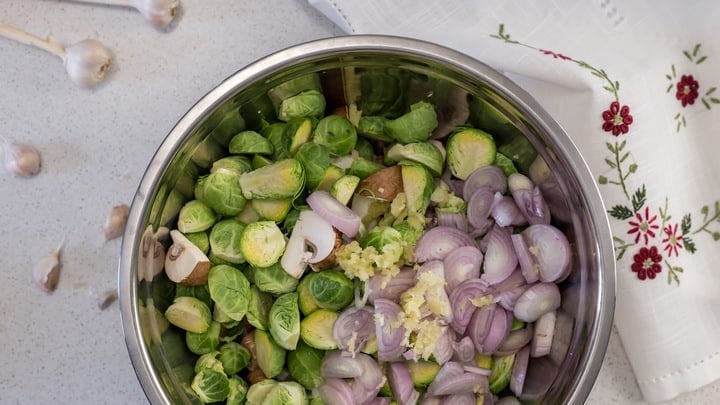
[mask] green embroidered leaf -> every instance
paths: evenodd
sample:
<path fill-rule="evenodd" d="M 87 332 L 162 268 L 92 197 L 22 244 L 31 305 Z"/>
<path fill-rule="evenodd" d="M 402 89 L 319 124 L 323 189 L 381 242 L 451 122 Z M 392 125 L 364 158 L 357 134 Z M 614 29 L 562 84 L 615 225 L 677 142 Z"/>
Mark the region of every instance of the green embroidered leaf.
<path fill-rule="evenodd" d="M 666 93 L 668 93 L 673 89 L 674 85 L 674 84 L 671 83 L 666 90 Z"/>
<path fill-rule="evenodd" d="M 671 75 L 667 74 L 666 73 L 666 77 L 668 80 L 672 80 L 672 79 Z M 672 84 L 671 85 L 672 87 Z"/>
<path fill-rule="evenodd" d="M 684 128 L 687 125 L 686 120 L 684 114 L 682 117 L 682 124 Z"/>
<path fill-rule="evenodd" d="M 718 104 L 720 103 L 720 99 L 713 97 L 711 97 L 710 100 L 713 104 Z"/>
<path fill-rule="evenodd" d="M 677 123 L 676 132 L 679 132 L 681 128 L 681 122 L 679 122 Z"/>
<path fill-rule="evenodd" d="M 628 249 L 629 248 L 634 246 L 635 245 L 631 243 L 627 243 L 622 239 L 616 236 L 613 236 L 614 245 L 614 249 L 616 253 L 616 260 L 621 260 Z"/>
<path fill-rule="evenodd" d="M 716 241 L 720 240 L 720 232 L 714 232 L 712 235 L 714 241 Z"/>
<path fill-rule="evenodd" d="M 673 78 L 674 77 L 676 77 L 676 70 L 674 64 L 671 64 L 671 69 Z"/>
<path fill-rule="evenodd" d="M 712 87 L 706 91 L 705 95 L 707 96 L 711 94 L 716 91 L 717 87 Z"/>
<path fill-rule="evenodd" d="M 703 98 L 701 98 L 701 101 L 708 111 L 709 110 L 711 109 L 711 108 L 708 102 Z"/>
<path fill-rule="evenodd" d="M 609 86 L 603 86 L 603 89 L 609 92 L 613 93 L 614 91 L 614 89 Z"/>
<path fill-rule="evenodd" d="M 709 212 L 709 206 L 705 205 L 702 207 L 701 208 L 701 212 L 705 217 Z"/>
<path fill-rule="evenodd" d="M 591 71 L 591 74 L 599 78 L 603 78 L 603 76 L 599 73 L 595 71 Z"/>
<path fill-rule="evenodd" d="M 609 142 L 606 142 L 606 146 L 609 151 L 614 154 L 615 153 L 617 153 L 617 151 L 614 146 L 614 145 Z"/>
<path fill-rule="evenodd" d="M 634 212 L 636 212 L 640 210 L 644 205 L 646 201 L 646 190 L 645 185 L 642 185 L 642 187 L 636 190 L 633 196 L 632 197 L 632 203 Z"/>
<path fill-rule="evenodd" d="M 685 249 L 693 255 L 696 251 L 696 247 L 694 242 L 691 238 L 687 237 L 683 237 L 683 244 Z"/>
<path fill-rule="evenodd" d="M 635 173 L 637 171 L 638 167 L 638 165 L 634 163 L 632 164 L 630 164 L 628 168 L 629 173 Z"/>
<path fill-rule="evenodd" d="M 707 56 L 702 56 L 702 57 L 698 59 L 695 63 L 699 65 L 700 64 L 704 62 L 707 58 Z"/>
<path fill-rule="evenodd" d="M 693 50 L 692 56 L 697 56 L 698 53 L 701 46 L 701 43 L 697 43 L 699 44 L 696 44 Z"/>
<path fill-rule="evenodd" d="M 598 183 L 602 185 L 604 185 L 608 183 L 608 180 L 606 176 L 600 175 L 598 178 Z"/>
<path fill-rule="evenodd" d="M 615 81 L 614 86 L 615 86 L 615 90 L 618 91 L 620 90 L 620 85 L 618 81 Z"/>
<path fill-rule="evenodd" d="M 627 207 L 619 204 L 612 207 L 608 212 L 611 216 L 619 220 L 625 220 L 633 216 L 634 212 Z"/>
<path fill-rule="evenodd" d="M 677 113 L 674 117 L 675 120 L 679 119 L 681 115 L 681 113 Z"/>
<path fill-rule="evenodd" d="M 692 225 L 691 216 L 688 212 L 683 218 L 681 222 L 681 230 L 682 234 L 687 234 L 691 231 Z"/>
<path fill-rule="evenodd" d="M 605 160 L 606 164 L 612 168 L 616 168 L 618 166 L 613 161 L 608 158 L 605 158 Z"/>
<path fill-rule="evenodd" d="M 693 59 L 689 52 L 685 51 L 683 51 L 683 53 L 686 57 L 686 58 L 692 62 L 693 60 Z"/>
<path fill-rule="evenodd" d="M 620 156 L 619 162 L 621 163 L 625 161 L 630 154 L 630 152 L 626 152 L 621 158 Z"/>
<path fill-rule="evenodd" d="M 620 144 L 617 149 L 618 153 L 621 150 L 625 148 L 627 141 L 623 140 Z"/>

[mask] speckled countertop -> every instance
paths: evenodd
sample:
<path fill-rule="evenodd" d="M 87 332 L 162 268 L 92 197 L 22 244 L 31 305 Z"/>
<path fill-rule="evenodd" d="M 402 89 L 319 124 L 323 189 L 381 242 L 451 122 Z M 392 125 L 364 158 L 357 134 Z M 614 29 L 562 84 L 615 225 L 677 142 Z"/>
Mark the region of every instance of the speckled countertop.
<path fill-rule="evenodd" d="M 18 179 L 0 171 L 0 269 L 7 277 L 0 285 L 0 404 L 72 403 L 77 404 L 138 404 L 147 402 L 133 371 L 124 342 L 117 302 L 102 312 L 96 305 L 97 294 L 116 287 L 120 240 L 104 243 L 102 224 L 111 206 L 130 202 L 146 166 L 158 145 L 183 113 L 214 86 L 247 63 L 279 49 L 308 40 L 342 34 L 303 0 L 228 1 L 222 0 L 183 0 L 184 14 L 171 32 L 157 32 L 131 9 L 89 6 L 71 2 L 47 0 L 2 0 L 0 21 L 41 36 L 51 34 L 67 45 L 89 37 L 99 39 L 114 52 L 114 65 L 105 84 L 89 92 L 70 83 L 58 58 L 0 38 L 0 135 L 10 140 L 31 142 L 43 155 L 42 174 L 32 179 Z M 617 334 L 613 333 L 604 364 L 587 404 L 643 403 Z M 43 294 L 31 281 L 31 267 L 63 241 L 60 285 L 52 295 Z M 672 404 L 716 403 L 720 397 L 720 382 L 668 402 Z"/>

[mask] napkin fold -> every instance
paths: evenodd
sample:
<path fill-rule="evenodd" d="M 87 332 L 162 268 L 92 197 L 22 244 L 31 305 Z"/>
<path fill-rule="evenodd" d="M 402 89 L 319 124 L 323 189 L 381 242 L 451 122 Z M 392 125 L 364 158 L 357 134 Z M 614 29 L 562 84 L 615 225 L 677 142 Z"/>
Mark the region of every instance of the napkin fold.
<path fill-rule="evenodd" d="M 670 399 L 681 393 L 691 391 L 720 378 L 720 316 L 716 315 L 720 301 L 720 204 L 720 90 L 720 37 L 712 36 L 720 10 L 711 0 L 686 3 L 669 0 L 624 2 L 558 0 L 551 2 L 491 0 L 476 3 L 463 0 L 424 1 L 408 0 L 308 0 L 349 34 L 387 34 L 418 38 L 444 45 L 468 54 L 506 73 L 535 97 L 565 129 L 584 156 L 599 186 L 610 219 L 617 263 L 617 300 L 615 324 L 645 400 L 652 402 Z"/>

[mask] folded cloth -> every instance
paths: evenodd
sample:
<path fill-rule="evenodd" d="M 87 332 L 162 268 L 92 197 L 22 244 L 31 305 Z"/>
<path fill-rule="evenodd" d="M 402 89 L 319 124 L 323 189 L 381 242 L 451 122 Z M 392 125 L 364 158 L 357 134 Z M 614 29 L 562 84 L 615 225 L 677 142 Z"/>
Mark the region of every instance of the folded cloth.
<path fill-rule="evenodd" d="M 643 395 L 647 401 L 662 401 L 720 379 L 720 316 L 716 315 L 720 302 L 720 158 L 720 90 L 720 38 L 711 34 L 720 16 L 720 9 L 711 0 L 686 3 L 669 0 L 621 2 L 611 0 L 534 2 L 498 0 L 478 1 L 454 0 L 432 1 L 402 0 L 309 0 L 347 33 L 399 35 L 427 40 L 462 51 L 504 72 L 531 93 L 564 127 L 585 158 L 601 190 L 610 219 L 617 263 L 617 300 L 615 324 Z"/>

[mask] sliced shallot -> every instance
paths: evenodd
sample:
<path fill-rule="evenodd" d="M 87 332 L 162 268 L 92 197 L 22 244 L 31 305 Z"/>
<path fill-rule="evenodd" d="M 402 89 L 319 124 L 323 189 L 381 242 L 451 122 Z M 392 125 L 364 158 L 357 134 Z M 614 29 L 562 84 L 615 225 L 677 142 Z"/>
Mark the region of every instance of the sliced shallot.
<path fill-rule="evenodd" d="M 365 285 L 366 292 L 368 293 L 368 301 L 372 304 L 377 299 L 381 298 L 390 300 L 399 303 L 400 295 L 415 284 L 415 271 L 409 267 L 403 267 L 397 275 L 389 278 L 384 275 L 379 273 L 369 278 Z"/>
<path fill-rule="evenodd" d="M 327 379 L 338 378 L 353 378 L 357 377 L 363 373 L 362 365 L 358 362 L 356 358 L 345 356 L 340 351 L 331 351 L 326 354 L 322 362 L 320 371 L 322 376 Z"/>
<path fill-rule="evenodd" d="M 451 306 L 453 313 L 453 318 L 450 324 L 453 329 L 458 333 L 465 334 L 468 326 L 478 307 L 482 306 L 482 298 L 487 296 L 489 288 L 486 283 L 481 280 L 476 278 L 467 280 L 459 284 L 451 293 L 449 297 Z M 491 299 L 488 299 L 488 304 L 490 303 Z"/>
<path fill-rule="evenodd" d="M 484 258 L 482 279 L 491 285 L 499 283 L 508 278 L 516 268 L 518 261 L 512 242 L 508 228 L 502 228 L 496 225 L 490 231 L 484 239 L 487 244 Z"/>
<path fill-rule="evenodd" d="M 561 296 L 557 285 L 553 283 L 539 283 L 531 286 L 522 293 L 514 307 L 513 314 L 519 320 L 525 322 L 535 322 L 539 317 L 548 312 L 556 310 L 560 306 L 561 300 Z"/>
<path fill-rule="evenodd" d="M 527 224 L 527 220 L 520 210 L 512 197 L 508 196 L 503 196 L 496 192 L 494 204 L 491 209 L 490 215 L 494 220 L 496 224 L 503 227 L 510 226 L 519 226 Z"/>
<path fill-rule="evenodd" d="M 388 382 L 394 397 L 401 405 L 417 403 L 419 396 L 419 392 L 415 390 L 409 369 L 405 362 L 392 362 L 387 367 L 387 376 Z"/>
<path fill-rule="evenodd" d="M 397 360 L 401 356 L 405 349 L 403 342 L 405 334 L 405 329 L 402 325 L 398 325 L 398 318 L 403 309 L 395 302 L 385 299 L 376 299 L 374 302 L 375 313 L 374 318 L 378 349 L 378 360 L 384 362 Z"/>
<path fill-rule="evenodd" d="M 523 269 L 524 273 L 536 273 L 541 282 L 557 282 L 563 280 L 568 274 L 570 270 L 571 250 L 569 242 L 566 236 L 557 228 L 551 225 L 536 224 L 528 227 L 519 234 L 524 244 L 518 242 L 513 242 L 518 255 L 524 255 L 525 259 L 519 263 Z M 522 251 L 526 246 L 529 254 Z M 532 266 L 529 271 L 524 268 L 528 266 Z M 530 263 L 526 260 L 530 258 Z"/>
<path fill-rule="evenodd" d="M 475 240 L 467 234 L 455 228 L 447 226 L 438 226 L 429 230 L 422 235 L 416 244 L 414 256 L 415 261 L 421 263 L 434 259 L 443 260 L 447 254 L 456 249 L 463 246 L 477 246 Z"/>
<path fill-rule="evenodd" d="M 509 355 L 517 352 L 524 347 L 528 346 L 533 337 L 533 324 L 527 324 L 525 327 L 511 331 L 494 354 L 501 356 Z"/>
<path fill-rule="evenodd" d="M 474 191 L 467 200 L 467 219 L 470 225 L 472 225 L 474 229 L 485 229 L 490 221 L 490 213 L 495 199 L 494 197 L 496 192 L 488 187 L 480 187 Z"/>
<path fill-rule="evenodd" d="M 481 251 L 476 246 L 464 246 L 454 250 L 447 255 L 443 261 L 443 265 L 446 284 L 446 290 L 452 291 L 461 283 L 466 280 L 480 277 L 480 268 L 484 257 Z"/>
<path fill-rule="evenodd" d="M 355 237 L 361 225 L 361 217 L 348 207 L 340 202 L 325 190 L 317 190 L 310 194 L 306 199 L 307 204 L 319 215 L 329 223 L 349 238 Z"/>
<path fill-rule="evenodd" d="M 456 228 L 461 231 L 467 233 L 469 229 L 467 217 L 465 212 L 448 212 L 440 210 L 436 210 L 435 213 L 437 217 L 437 224 L 440 226 L 448 226 Z"/>
<path fill-rule="evenodd" d="M 553 340 L 556 318 L 556 311 L 550 311 L 539 317 L 534 324 L 534 330 L 532 339 L 530 345 L 530 357 L 541 357 L 549 354 Z"/>
<path fill-rule="evenodd" d="M 326 378 L 323 384 L 318 387 L 317 389 L 320 396 L 325 403 L 332 404 L 351 404 L 355 403 L 353 392 L 349 384 L 345 380 L 338 378 Z"/>
<path fill-rule="evenodd" d="M 527 371 L 529 359 L 529 347 L 526 346 L 516 353 L 511 375 L 510 384 L 510 389 L 516 396 L 520 396 L 522 393 Z"/>
<path fill-rule="evenodd" d="M 507 180 L 505 175 L 500 167 L 493 165 L 488 165 L 477 168 L 467 178 L 463 186 L 463 196 L 471 196 L 479 187 L 487 187 L 496 192 L 503 194 L 507 191 Z"/>
<path fill-rule="evenodd" d="M 353 356 L 357 355 L 368 340 L 375 336 L 375 327 L 373 315 L 373 309 L 369 307 L 358 308 L 351 306 L 342 311 L 334 323 L 332 332 L 333 338 L 337 343 L 339 348 L 345 352 Z"/>

